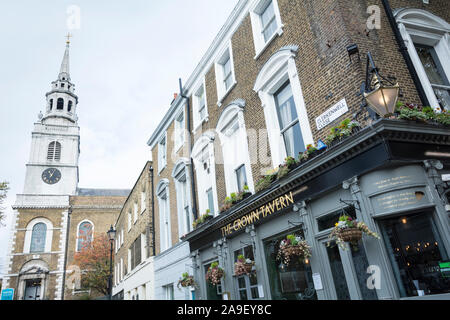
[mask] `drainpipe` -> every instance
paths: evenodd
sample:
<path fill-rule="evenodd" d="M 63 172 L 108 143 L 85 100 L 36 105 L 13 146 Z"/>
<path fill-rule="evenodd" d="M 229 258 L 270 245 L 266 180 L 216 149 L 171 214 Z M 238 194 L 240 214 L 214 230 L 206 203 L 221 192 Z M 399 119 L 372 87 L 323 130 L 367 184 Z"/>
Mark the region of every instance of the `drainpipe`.
<path fill-rule="evenodd" d="M 157 255 L 156 254 L 155 237 L 155 229 L 154 225 L 155 221 L 154 220 L 154 173 L 152 165 L 151 165 L 149 169 L 150 173 L 151 183 L 151 212 L 152 210 L 151 217 L 151 226 L 149 224 L 149 230 L 151 227 L 152 240 L 152 246 L 153 256 Z"/>
<path fill-rule="evenodd" d="M 63 270 L 62 289 L 61 301 L 62 300 L 64 300 L 65 292 L 65 281 L 66 277 L 67 261 L 67 255 L 69 238 L 70 224 L 70 220 L 72 211 L 72 207 L 70 204 L 68 211 L 68 218 L 66 235 L 65 252 Z"/>
<path fill-rule="evenodd" d="M 194 218 L 195 221 L 198 217 L 197 210 L 196 191 L 195 186 L 194 167 L 193 160 L 191 156 L 191 131 L 190 110 L 190 105 L 189 98 L 183 94 L 182 82 L 180 77 L 179 81 L 180 93 L 181 97 L 186 99 L 187 101 L 187 114 L 186 118 L 187 120 L 188 140 L 188 145 L 190 164 L 191 187 L 192 195 L 192 210 Z"/>
<path fill-rule="evenodd" d="M 430 106 L 429 102 L 427 98 L 424 90 L 416 71 L 408 52 L 408 50 L 404 43 L 403 39 L 401 35 L 397 24 L 394 17 L 388 0 L 381 0 L 388 19 L 395 36 L 396 41 L 399 46 L 399 50 L 401 53 L 406 63 L 408 69 L 420 98 L 421 102 L 423 106 Z"/>

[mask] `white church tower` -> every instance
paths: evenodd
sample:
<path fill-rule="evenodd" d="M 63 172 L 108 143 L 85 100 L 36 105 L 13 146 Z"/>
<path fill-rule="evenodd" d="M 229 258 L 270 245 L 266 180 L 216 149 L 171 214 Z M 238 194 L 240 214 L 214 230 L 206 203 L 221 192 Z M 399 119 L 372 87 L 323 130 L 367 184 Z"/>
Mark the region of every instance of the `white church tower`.
<path fill-rule="evenodd" d="M 12 233 L 9 243 L 7 273 L 2 284 L 3 288 L 10 287 L 16 289 L 14 299 L 21 300 L 62 299 L 64 282 L 64 269 L 67 239 L 67 233 L 70 210 L 70 196 L 76 195 L 79 178 L 78 166 L 80 147 L 80 131 L 77 121 L 77 110 L 78 98 L 74 92 L 75 86 L 71 81 L 69 69 L 69 40 L 67 40 L 65 51 L 58 78 L 51 83 L 51 89 L 46 95 L 46 105 L 44 114 L 40 113 L 38 122 L 34 124 L 30 153 L 26 168 L 25 182 L 22 194 L 17 194 L 16 202 L 13 206 Z"/>
<path fill-rule="evenodd" d="M 27 196 L 38 195 L 74 195 L 78 184 L 78 170 L 80 131 L 77 122 L 77 109 L 78 97 L 74 92 L 76 87 L 71 81 L 69 69 L 69 41 L 67 41 L 65 51 L 58 78 L 51 83 L 51 89 L 46 95 L 46 102 L 45 114 L 39 113 L 39 122 L 35 123 L 32 135 L 32 140 L 29 160 L 27 164 L 26 175 L 23 194 Z"/>

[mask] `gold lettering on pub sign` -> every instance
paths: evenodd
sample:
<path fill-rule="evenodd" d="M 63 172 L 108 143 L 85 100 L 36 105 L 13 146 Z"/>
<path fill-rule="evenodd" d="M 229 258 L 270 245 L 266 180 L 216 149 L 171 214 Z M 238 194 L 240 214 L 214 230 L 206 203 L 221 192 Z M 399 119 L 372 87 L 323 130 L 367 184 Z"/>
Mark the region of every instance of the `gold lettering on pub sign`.
<path fill-rule="evenodd" d="M 279 197 L 270 202 L 247 214 L 237 219 L 232 222 L 221 228 L 222 236 L 226 236 L 238 231 L 243 228 L 269 216 L 285 208 L 294 203 L 293 194 L 292 192 Z"/>
<path fill-rule="evenodd" d="M 382 189 L 396 186 L 400 184 L 410 183 L 411 181 L 410 176 L 400 176 L 396 177 L 393 177 L 382 180 L 375 183 L 375 185 L 378 189 Z"/>

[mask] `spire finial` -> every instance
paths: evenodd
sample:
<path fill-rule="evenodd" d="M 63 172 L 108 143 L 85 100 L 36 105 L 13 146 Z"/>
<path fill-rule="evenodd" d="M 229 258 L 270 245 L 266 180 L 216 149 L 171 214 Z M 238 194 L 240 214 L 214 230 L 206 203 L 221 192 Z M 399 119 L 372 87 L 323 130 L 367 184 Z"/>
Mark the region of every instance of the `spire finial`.
<path fill-rule="evenodd" d="M 69 32 L 65 37 L 67 38 L 66 43 L 68 46 L 70 43 L 70 38 L 74 36 Z"/>

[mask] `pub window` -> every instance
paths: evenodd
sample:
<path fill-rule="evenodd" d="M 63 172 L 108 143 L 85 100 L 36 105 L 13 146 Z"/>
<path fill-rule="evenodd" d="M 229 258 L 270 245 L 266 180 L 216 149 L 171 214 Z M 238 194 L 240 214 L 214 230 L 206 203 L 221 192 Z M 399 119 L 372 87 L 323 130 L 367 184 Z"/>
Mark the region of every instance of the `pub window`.
<path fill-rule="evenodd" d="M 450 260 L 444 247 L 442 239 L 438 231 L 431 212 L 421 212 L 405 216 L 390 218 L 380 221 L 381 232 L 387 249 L 399 292 L 401 297 L 423 296 L 437 294 L 450 293 L 450 278 L 444 276 L 440 269 L 440 263 Z"/>
<path fill-rule="evenodd" d="M 445 72 L 439 59 L 434 47 L 425 45 L 418 44 L 414 44 L 418 55 L 426 74 L 440 106 L 442 110 L 450 111 L 450 83 L 446 76 Z"/>
<path fill-rule="evenodd" d="M 276 236 L 263 242 L 266 259 L 267 269 L 271 293 L 273 300 L 317 300 L 317 297 L 312 278 L 312 270 L 309 263 L 305 263 L 303 259 L 300 258 L 291 260 L 287 267 L 282 261 L 277 260 L 278 249 L 281 241 L 289 234 L 294 234 L 303 238 L 303 233 L 300 229 L 294 232 L 284 233 Z"/>
<path fill-rule="evenodd" d="M 244 190 L 244 186 L 247 185 L 247 178 L 246 176 L 245 165 L 243 164 L 240 166 L 235 170 L 237 182 L 238 191 L 241 192 Z"/>
<path fill-rule="evenodd" d="M 335 224 L 339 219 L 340 216 L 345 214 L 345 215 L 349 216 L 353 219 L 356 219 L 356 216 L 354 207 L 349 207 L 334 213 L 328 214 L 317 219 L 318 227 L 318 232 L 329 229 L 334 228 Z"/>
<path fill-rule="evenodd" d="M 278 117 L 280 129 L 280 132 L 283 138 L 287 156 L 297 158 L 298 154 L 303 152 L 305 150 L 305 146 L 302 134 L 292 91 L 289 80 L 276 92 L 274 96 L 276 104 L 276 109 Z"/>
<path fill-rule="evenodd" d="M 236 282 L 238 290 L 238 298 L 241 300 L 251 300 L 260 298 L 258 288 L 258 280 L 256 274 L 253 272 L 248 275 L 241 275 L 236 277 Z M 234 254 L 234 262 L 236 262 L 239 255 L 244 255 L 245 258 L 254 261 L 253 246 L 250 245 L 235 251 Z"/>

